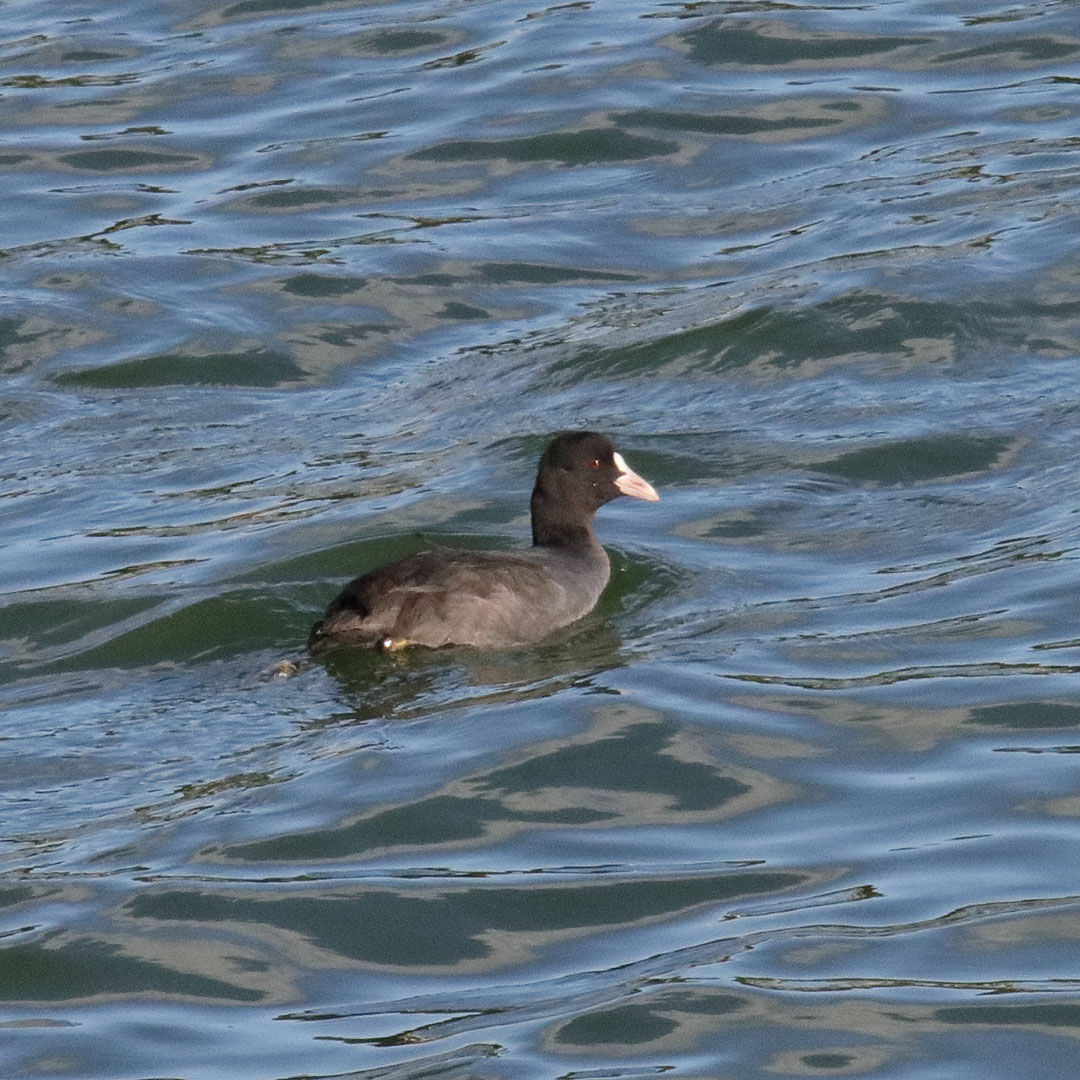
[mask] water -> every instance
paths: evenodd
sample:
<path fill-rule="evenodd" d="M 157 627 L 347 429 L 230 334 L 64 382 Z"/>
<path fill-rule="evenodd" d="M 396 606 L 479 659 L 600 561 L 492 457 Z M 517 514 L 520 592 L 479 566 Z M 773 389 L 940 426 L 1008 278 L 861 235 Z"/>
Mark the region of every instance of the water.
<path fill-rule="evenodd" d="M 77 1078 L 820 1076 L 1073 1078 L 1080 1025 L 1078 845 L 1078 458 L 1080 42 L 1074 3 L 912 3 L 827 7 L 757 4 L 320 3 L 314 0 L 0 5 L 5 215 L 0 353 L 1 821 L 0 1075 Z M 345 578 L 428 541 L 498 547 L 522 542 L 534 463 L 551 431 L 581 425 L 605 431 L 662 495 L 657 507 L 620 500 L 597 517 L 615 574 L 594 614 L 529 650 L 337 658 L 285 679 L 271 677 Z"/>

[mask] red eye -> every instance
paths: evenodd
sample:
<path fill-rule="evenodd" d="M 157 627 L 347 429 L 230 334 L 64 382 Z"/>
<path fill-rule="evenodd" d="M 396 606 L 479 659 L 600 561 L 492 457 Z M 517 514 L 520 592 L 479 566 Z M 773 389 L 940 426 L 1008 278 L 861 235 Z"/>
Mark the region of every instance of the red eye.
<path fill-rule="evenodd" d="M 600 468 L 601 464 L 600 460 L 596 459 L 588 461 L 588 469 L 595 470 Z"/>

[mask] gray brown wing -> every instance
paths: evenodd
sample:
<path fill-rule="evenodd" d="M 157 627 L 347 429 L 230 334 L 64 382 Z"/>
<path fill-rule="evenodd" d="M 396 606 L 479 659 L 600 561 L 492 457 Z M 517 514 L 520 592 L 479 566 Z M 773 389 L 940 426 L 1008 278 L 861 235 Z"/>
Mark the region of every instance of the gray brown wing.
<path fill-rule="evenodd" d="M 557 626 L 574 620 L 595 604 L 596 589 L 583 587 L 573 574 L 557 573 L 556 568 L 531 552 L 453 552 L 425 552 L 374 571 L 350 582 L 331 604 L 324 619 L 312 634 L 312 643 L 377 646 L 384 641 L 437 647 L 448 644 L 485 645 L 519 644 L 538 639 Z"/>

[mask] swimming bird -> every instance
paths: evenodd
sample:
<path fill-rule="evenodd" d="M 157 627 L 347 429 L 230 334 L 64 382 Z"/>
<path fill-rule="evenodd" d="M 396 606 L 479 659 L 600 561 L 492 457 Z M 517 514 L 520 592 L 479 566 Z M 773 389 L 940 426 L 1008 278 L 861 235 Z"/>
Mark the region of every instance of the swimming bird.
<path fill-rule="evenodd" d="M 411 646 L 434 648 L 450 645 L 496 648 L 532 643 L 591 612 L 611 575 L 608 556 L 593 534 L 592 519 L 597 509 L 622 494 L 652 502 L 660 498 L 652 486 L 630 469 L 608 438 L 591 431 L 561 433 L 548 445 L 541 458 L 531 499 L 532 548 L 507 551 L 425 551 L 370 571 L 347 584 L 311 631 L 307 646 L 313 654 L 341 647 L 364 647 L 392 651 Z"/>

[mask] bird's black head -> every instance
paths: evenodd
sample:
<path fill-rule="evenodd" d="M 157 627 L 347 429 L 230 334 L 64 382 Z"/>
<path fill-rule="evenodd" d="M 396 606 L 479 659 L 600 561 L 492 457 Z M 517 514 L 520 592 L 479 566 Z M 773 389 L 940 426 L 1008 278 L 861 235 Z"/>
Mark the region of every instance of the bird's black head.
<path fill-rule="evenodd" d="M 562 433 L 549 444 L 540 461 L 532 502 L 534 544 L 556 543 L 583 530 L 586 541 L 591 539 L 590 523 L 592 516 L 599 507 L 622 494 L 649 501 L 658 501 L 658 496 L 652 486 L 631 470 L 609 439 L 597 433 L 584 431 Z"/>

